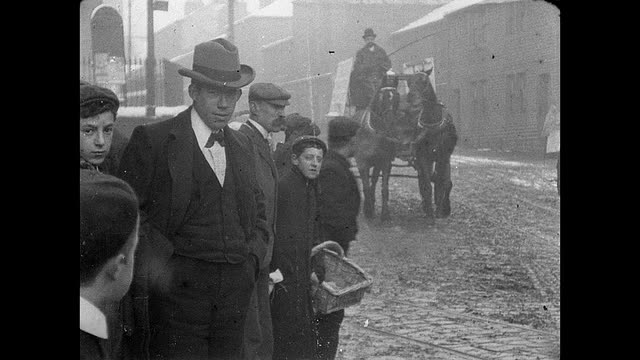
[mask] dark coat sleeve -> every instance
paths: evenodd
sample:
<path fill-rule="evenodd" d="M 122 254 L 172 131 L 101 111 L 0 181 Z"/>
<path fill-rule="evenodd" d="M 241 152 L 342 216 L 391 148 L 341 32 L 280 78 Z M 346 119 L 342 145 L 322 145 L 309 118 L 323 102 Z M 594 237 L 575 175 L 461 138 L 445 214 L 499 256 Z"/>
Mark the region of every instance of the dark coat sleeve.
<path fill-rule="evenodd" d="M 322 239 L 336 241 L 344 248 L 348 248 L 348 243 L 355 239 L 357 231 L 357 218 L 359 210 L 359 190 L 352 187 L 349 174 L 337 164 L 327 166 L 323 166 L 319 176 L 320 190 L 320 202 L 319 211 L 321 227 Z"/>
<path fill-rule="evenodd" d="M 164 266 L 174 252 L 174 248 L 172 244 L 162 232 L 150 222 L 146 210 L 149 206 L 150 190 L 152 186 L 152 178 L 156 169 L 154 158 L 156 151 L 144 126 L 139 126 L 134 131 L 131 138 L 122 155 L 118 172 L 118 177 L 128 182 L 136 192 L 140 205 L 140 224 L 138 258 L 136 266 L 144 266 L 144 270 L 139 275 L 146 274 L 152 280 L 157 279 Z"/>
<path fill-rule="evenodd" d="M 253 228 L 249 232 L 248 241 L 247 245 L 250 253 L 256 256 L 256 263 L 259 269 L 263 267 L 262 261 L 266 258 L 267 252 L 267 246 L 271 232 L 269 229 L 269 224 L 267 219 L 266 198 L 257 178 L 256 162 L 255 155 L 255 148 L 248 136 L 240 131 L 229 129 L 237 143 L 236 153 L 238 164 L 242 166 L 239 170 L 238 177 L 240 187 L 247 190 L 243 190 L 245 194 L 248 190 L 253 197 L 252 201 L 247 200 L 244 207 L 245 212 L 240 221 L 246 221 L 243 225 Z M 255 210 L 250 209 L 245 207 L 255 205 Z"/>
<path fill-rule="evenodd" d="M 248 243 L 249 253 L 253 254 L 257 257 L 256 262 L 259 270 L 263 267 L 262 260 L 265 259 L 267 252 L 267 245 L 271 232 L 269 231 L 269 227 L 266 215 L 266 205 L 265 196 L 256 182 L 253 190 L 256 206 L 256 215 L 254 236 L 250 238 Z"/>

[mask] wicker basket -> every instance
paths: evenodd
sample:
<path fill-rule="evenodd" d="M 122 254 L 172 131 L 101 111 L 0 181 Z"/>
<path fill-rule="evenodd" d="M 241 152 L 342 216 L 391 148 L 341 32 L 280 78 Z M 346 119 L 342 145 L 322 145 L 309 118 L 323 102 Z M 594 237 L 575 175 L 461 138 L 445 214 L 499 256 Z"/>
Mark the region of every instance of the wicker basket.
<path fill-rule="evenodd" d="M 327 314 L 360 303 L 365 292 L 369 289 L 373 282 L 372 280 L 360 267 L 350 260 L 344 257 L 343 251 L 339 244 L 332 241 L 328 241 L 315 247 L 312 251 L 312 257 L 324 268 L 325 276 L 324 281 L 320 284 L 312 282 L 312 301 L 313 307 L 316 313 Z M 337 251 L 328 250 L 330 247 Z"/>

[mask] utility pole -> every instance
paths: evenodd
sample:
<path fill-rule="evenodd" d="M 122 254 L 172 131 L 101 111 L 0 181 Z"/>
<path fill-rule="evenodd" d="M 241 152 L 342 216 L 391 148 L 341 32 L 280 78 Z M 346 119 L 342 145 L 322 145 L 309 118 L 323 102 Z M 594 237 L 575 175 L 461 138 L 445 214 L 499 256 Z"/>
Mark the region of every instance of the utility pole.
<path fill-rule="evenodd" d="M 234 43 L 234 0 L 228 0 L 228 35 L 227 39 L 231 42 Z"/>
<path fill-rule="evenodd" d="M 125 75 L 123 87 L 124 99 L 124 106 L 128 106 L 128 97 L 127 78 L 127 74 L 130 74 L 132 66 L 131 67 L 132 54 L 131 56 L 132 43 L 132 39 L 131 35 L 132 31 L 131 26 L 131 4 L 132 0 L 128 0 L 128 9 L 127 13 L 128 17 L 128 50 L 124 57 L 124 67 L 125 65 L 124 71 Z"/>
<path fill-rule="evenodd" d="M 153 17 L 154 13 L 153 4 L 153 0 L 147 0 L 147 54 L 145 70 L 146 68 L 146 117 L 155 117 L 155 100 L 156 96 L 155 89 L 155 59 L 154 28 L 154 21 Z"/>

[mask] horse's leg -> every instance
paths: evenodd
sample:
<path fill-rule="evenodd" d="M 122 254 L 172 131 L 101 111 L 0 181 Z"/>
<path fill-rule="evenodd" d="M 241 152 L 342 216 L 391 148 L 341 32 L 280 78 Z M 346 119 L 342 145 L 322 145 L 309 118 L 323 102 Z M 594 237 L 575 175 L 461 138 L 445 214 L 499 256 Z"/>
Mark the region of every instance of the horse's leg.
<path fill-rule="evenodd" d="M 390 219 L 390 215 L 388 207 L 389 191 L 389 182 L 392 166 L 392 161 L 388 161 L 390 162 L 383 164 L 382 174 L 381 191 L 382 204 L 381 217 L 381 221 L 387 221 Z"/>
<path fill-rule="evenodd" d="M 450 193 L 452 189 L 450 162 L 450 155 L 448 154 L 437 161 L 435 167 L 436 178 L 434 184 L 434 198 L 436 206 L 436 217 L 440 218 L 444 218 L 449 216 L 451 212 L 450 199 Z"/>
<path fill-rule="evenodd" d="M 371 210 L 371 211 L 374 217 L 375 215 L 376 192 L 377 183 L 379 178 L 380 172 L 380 168 L 377 164 L 372 167 L 372 171 L 370 179 L 371 184 L 370 185 Z"/>
<path fill-rule="evenodd" d="M 374 198 L 372 197 L 371 190 L 371 186 L 369 172 L 369 168 L 366 166 L 359 166 L 358 169 L 362 184 L 364 199 L 364 203 L 363 210 L 365 217 L 370 218 L 375 216 Z"/>
<path fill-rule="evenodd" d="M 421 152 L 425 151 L 425 149 L 419 149 L 416 158 L 416 163 L 418 171 L 418 178 L 419 188 L 422 199 L 422 209 L 425 213 L 428 225 L 435 225 L 435 220 L 432 203 L 432 188 L 431 181 L 433 161 L 425 157 Z"/>

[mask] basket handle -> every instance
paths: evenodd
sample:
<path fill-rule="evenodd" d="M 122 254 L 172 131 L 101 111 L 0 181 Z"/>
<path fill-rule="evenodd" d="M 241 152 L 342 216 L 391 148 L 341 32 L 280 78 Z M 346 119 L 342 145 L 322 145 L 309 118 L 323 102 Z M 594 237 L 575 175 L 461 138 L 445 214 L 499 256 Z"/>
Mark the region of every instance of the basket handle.
<path fill-rule="evenodd" d="M 311 253 L 311 258 L 315 255 L 320 251 L 324 249 L 337 253 L 340 257 L 344 258 L 344 251 L 343 249 L 337 242 L 333 241 L 326 241 L 320 244 L 319 244 L 312 248 Z"/>

